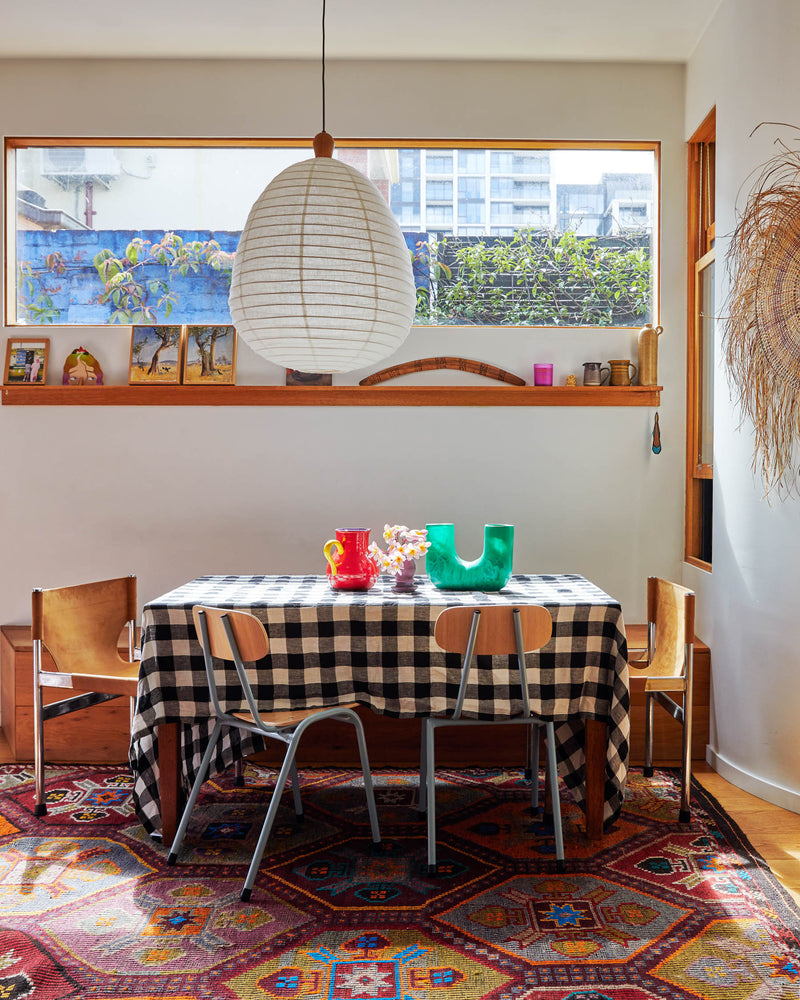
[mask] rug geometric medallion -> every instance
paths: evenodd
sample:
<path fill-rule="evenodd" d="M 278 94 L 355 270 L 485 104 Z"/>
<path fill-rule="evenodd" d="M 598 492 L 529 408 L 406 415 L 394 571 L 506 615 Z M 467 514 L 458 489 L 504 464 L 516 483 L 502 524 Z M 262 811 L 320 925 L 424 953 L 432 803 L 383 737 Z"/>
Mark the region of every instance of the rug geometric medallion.
<path fill-rule="evenodd" d="M 623 814 L 598 845 L 585 841 L 582 815 L 562 790 L 567 870 L 558 873 L 551 828 L 529 810 L 529 787 L 518 770 L 437 770 L 438 873 L 427 874 L 425 828 L 417 812 L 417 772 L 378 769 L 374 775 L 383 843 L 372 845 L 359 772 L 333 769 L 300 772 L 306 821 L 297 823 L 287 794 L 248 904 L 238 898 L 276 772 L 248 763 L 242 789 L 226 773 L 206 783 L 176 867 L 166 866 L 166 850 L 140 828 L 131 807 L 129 774 L 122 766 L 47 766 L 47 816 L 35 818 L 32 768 L 16 764 L 0 768 L 0 1000 L 87 998 L 98 1000 L 535 1000 L 800 1000 L 800 912 L 716 801 L 695 784 L 691 824 L 677 823 L 679 784 L 673 771 L 659 770 L 651 780 L 632 769 Z"/>

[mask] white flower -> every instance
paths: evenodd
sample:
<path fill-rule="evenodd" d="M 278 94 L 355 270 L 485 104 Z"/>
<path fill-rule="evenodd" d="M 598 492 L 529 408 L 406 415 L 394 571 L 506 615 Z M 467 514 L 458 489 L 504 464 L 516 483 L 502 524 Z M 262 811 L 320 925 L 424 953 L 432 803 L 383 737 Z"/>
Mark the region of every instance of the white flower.
<path fill-rule="evenodd" d="M 404 525 L 392 525 L 386 524 L 382 535 L 388 546 L 388 551 L 384 552 L 375 542 L 371 543 L 369 549 L 383 570 L 390 573 L 398 574 L 406 561 L 421 558 L 430 547 L 431 543 L 427 541 L 427 529 L 411 529 Z"/>

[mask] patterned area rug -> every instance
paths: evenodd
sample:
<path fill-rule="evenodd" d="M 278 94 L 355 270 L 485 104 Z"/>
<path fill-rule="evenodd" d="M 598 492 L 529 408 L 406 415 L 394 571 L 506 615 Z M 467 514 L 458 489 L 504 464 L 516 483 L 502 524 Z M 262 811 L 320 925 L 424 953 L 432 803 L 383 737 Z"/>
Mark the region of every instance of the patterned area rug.
<path fill-rule="evenodd" d="M 480 998 L 499 1000 L 784 1000 L 800 997 L 800 913 L 713 798 L 695 785 L 691 825 L 677 824 L 678 786 L 673 773 L 659 770 L 650 781 L 632 771 L 623 815 L 598 847 L 583 838 L 581 814 L 564 798 L 567 872 L 557 873 L 551 831 L 529 808 L 529 786 L 516 771 L 438 771 L 439 873 L 426 875 L 424 826 L 416 811 L 417 773 L 379 770 L 374 777 L 384 844 L 372 848 L 358 772 L 327 770 L 301 773 L 306 820 L 297 824 L 287 795 L 249 904 L 238 901 L 247 863 L 265 813 L 274 771 L 248 764 L 244 789 L 223 774 L 206 785 L 177 866 L 165 865 L 166 851 L 144 833 L 132 814 L 129 777 L 122 767 L 48 767 L 48 816 L 34 818 L 31 768 L 15 765 L 0 769 L 0 1000 L 76 998 L 170 1000 L 456 1000 Z"/>

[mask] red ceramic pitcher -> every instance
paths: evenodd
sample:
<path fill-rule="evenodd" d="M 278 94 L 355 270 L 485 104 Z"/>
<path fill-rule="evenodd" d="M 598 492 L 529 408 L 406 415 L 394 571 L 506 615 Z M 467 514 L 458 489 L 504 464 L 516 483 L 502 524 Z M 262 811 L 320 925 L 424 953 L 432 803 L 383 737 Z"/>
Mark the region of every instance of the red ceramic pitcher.
<path fill-rule="evenodd" d="M 328 562 L 327 573 L 330 588 L 346 590 L 368 590 L 374 585 L 378 578 L 380 571 L 377 561 L 368 551 L 369 539 L 369 529 L 361 528 L 336 529 L 336 538 L 326 542 L 322 550 Z"/>

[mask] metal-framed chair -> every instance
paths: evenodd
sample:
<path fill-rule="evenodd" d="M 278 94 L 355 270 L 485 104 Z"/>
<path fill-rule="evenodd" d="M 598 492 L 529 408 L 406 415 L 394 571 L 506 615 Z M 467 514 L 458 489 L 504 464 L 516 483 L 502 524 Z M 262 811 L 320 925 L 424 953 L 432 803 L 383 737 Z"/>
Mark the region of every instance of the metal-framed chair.
<path fill-rule="evenodd" d="M 44 723 L 70 713 L 122 696 L 131 698 L 131 716 L 135 706 L 139 668 L 135 655 L 137 605 L 137 583 L 135 575 L 91 583 L 59 588 L 37 589 L 32 592 L 32 614 L 34 727 L 35 815 L 40 816 L 47 813 L 44 790 Z M 42 694 L 47 687 L 80 693 L 45 705 Z M 128 660 L 121 658 L 118 650 L 121 634 L 128 625 Z M 56 670 L 44 669 L 44 649 L 50 654 Z"/>
<path fill-rule="evenodd" d="M 419 810 L 427 813 L 427 862 L 429 872 L 436 872 L 435 748 L 434 741 L 436 729 L 447 726 L 478 726 L 507 724 L 524 725 L 534 729 L 531 741 L 531 763 L 534 768 L 532 803 L 535 809 L 538 802 L 538 746 L 539 728 L 545 726 L 547 749 L 547 777 L 552 793 L 552 810 L 558 870 L 563 870 L 564 854 L 555 747 L 554 725 L 531 715 L 525 654 L 539 649 L 549 641 L 552 633 L 552 618 L 546 608 L 536 605 L 515 606 L 447 607 L 437 618 L 434 635 L 436 643 L 445 651 L 459 653 L 463 659 L 461 679 L 456 704 L 449 717 L 427 717 L 422 720 Z M 495 720 L 485 720 L 461 717 L 473 660 L 476 655 L 516 655 L 521 687 L 523 708 L 521 715 Z"/>
<path fill-rule="evenodd" d="M 203 783 L 223 727 L 231 727 L 279 741 L 286 745 L 286 752 L 240 896 L 243 902 L 249 900 L 287 780 L 291 775 L 296 815 L 303 816 L 295 758 L 300 739 L 308 727 L 327 718 L 351 724 L 356 732 L 373 843 L 381 842 L 363 726 L 355 710 L 357 703 L 320 707 L 262 712 L 258 709 L 246 672 L 245 664 L 263 660 L 269 654 L 269 639 L 264 625 L 251 613 L 197 605 L 193 609 L 194 624 L 203 649 L 205 667 L 215 720 L 214 727 L 168 855 L 168 864 L 175 864 Z M 242 695 L 250 711 L 226 712 L 221 705 L 220 678 L 213 662 L 214 658 L 234 664 Z"/>
<path fill-rule="evenodd" d="M 629 659 L 629 665 L 646 675 L 645 694 L 645 777 L 653 776 L 653 734 L 654 706 L 657 702 L 682 725 L 682 774 L 679 822 L 689 822 L 691 818 L 690 800 L 694 633 L 695 595 L 693 591 L 658 577 L 648 577 L 647 594 L 648 647 L 644 659 Z M 681 695 L 680 704 L 670 695 Z"/>

